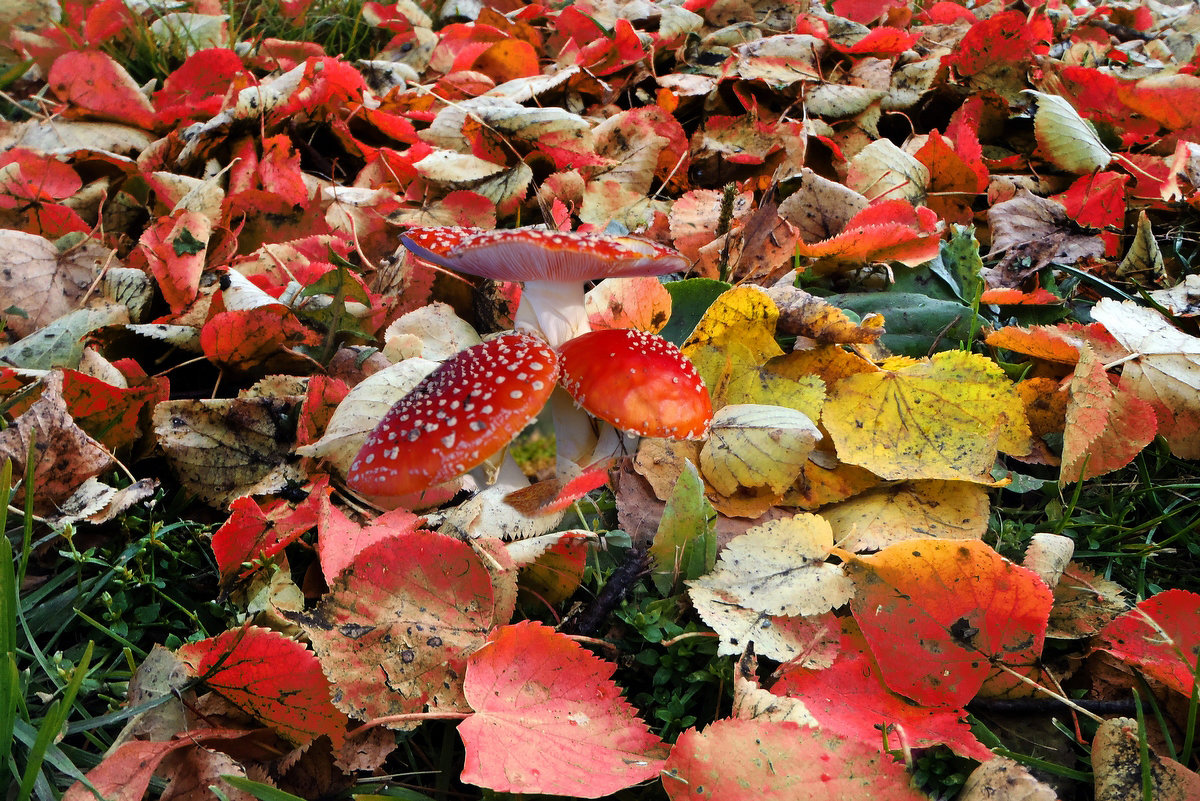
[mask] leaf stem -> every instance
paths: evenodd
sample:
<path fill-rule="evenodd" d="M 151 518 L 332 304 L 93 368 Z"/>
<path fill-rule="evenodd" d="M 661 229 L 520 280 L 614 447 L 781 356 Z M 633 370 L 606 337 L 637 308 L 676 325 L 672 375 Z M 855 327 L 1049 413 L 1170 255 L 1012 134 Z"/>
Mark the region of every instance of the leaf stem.
<path fill-rule="evenodd" d="M 460 720 L 469 717 L 474 713 L 456 712 L 448 712 L 431 712 L 409 713 L 386 716 L 370 720 L 347 733 L 347 737 L 355 737 L 372 728 L 382 725 L 412 721 L 419 721 L 445 719 L 455 719 Z"/>

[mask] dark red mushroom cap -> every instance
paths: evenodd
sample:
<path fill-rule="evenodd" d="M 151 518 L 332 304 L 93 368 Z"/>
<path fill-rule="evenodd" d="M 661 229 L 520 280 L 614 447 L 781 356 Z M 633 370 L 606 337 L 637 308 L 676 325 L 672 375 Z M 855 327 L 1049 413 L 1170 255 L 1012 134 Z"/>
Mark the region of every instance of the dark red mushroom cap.
<path fill-rule="evenodd" d="M 696 440 L 707 434 L 712 415 L 711 398 L 694 365 L 673 345 L 658 335 L 627 329 L 610 329 L 586 333 L 568 341 L 559 347 L 561 375 L 560 383 L 585 410 L 623 430 L 643 436 Z"/>
<path fill-rule="evenodd" d="M 504 230 L 489 230 L 444 227 L 412 229 L 400 238 L 404 245 L 418 257 L 447 268 L 495 280 L 527 282 L 539 281 L 580 282 L 609 277 L 659 275 L 688 269 L 687 259 L 675 250 L 638 237 L 556 231 L 528 228 Z"/>
<path fill-rule="evenodd" d="M 382 501 L 425 490 L 475 467 L 502 448 L 539 413 L 554 388 L 558 373 L 558 356 L 538 337 L 511 333 L 465 349 L 437 368 L 389 410 L 367 439 L 348 470 L 347 485 L 366 497 Z"/>

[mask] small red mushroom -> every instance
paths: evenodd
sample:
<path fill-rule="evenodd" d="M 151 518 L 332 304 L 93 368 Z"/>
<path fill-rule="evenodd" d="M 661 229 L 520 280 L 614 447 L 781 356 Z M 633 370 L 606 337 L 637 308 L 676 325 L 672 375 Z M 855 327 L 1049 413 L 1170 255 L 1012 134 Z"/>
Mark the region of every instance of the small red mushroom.
<path fill-rule="evenodd" d="M 583 409 L 622 430 L 642 436 L 697 440 L 707 434 L 712 415 L 711 399 L 703 381 L 693 364 L 672 344 L 655 334 L 629 329 L 611 329 L 589 332 L 572 339 L 559 347 L 560 383 Z"/>
<path fill-rule="evenodd" d="M 540 412 L 554 388 L 558 373 L 558 356 L 538 337 L 518 333 L 501 336 L 461 351 L 432 372 L 390 409 L 368 437 L 347 472 L 348 487 L 383 506 L 393 505 L 399 496 L 420 492 L 474 468 L 504 447 Z"/>
<path fill-rule="evenodd" d="M 584 303 L 584 284 L 588 281 L 611 277 L 636 276 L 656 276 L 689 268 L 687 260 L 675 250 L 634 236 L 617 236 L 527 228 L 508 230 L 490 230 L 442 227 L 410 229 L 400 240 L 417 257 L 446 268 L 495 280 L 523 282 L 523 293 L 517 316 L 518 326 L 539 330 L 554 347 L 589 329 Z"/>

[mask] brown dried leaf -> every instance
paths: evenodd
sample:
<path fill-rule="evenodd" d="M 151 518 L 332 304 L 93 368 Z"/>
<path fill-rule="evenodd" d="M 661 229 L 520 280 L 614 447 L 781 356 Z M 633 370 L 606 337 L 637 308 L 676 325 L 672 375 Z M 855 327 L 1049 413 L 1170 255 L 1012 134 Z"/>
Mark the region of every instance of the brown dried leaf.
<path fill-rule="evenodd" d="M 62 397 L 63 373 L 53 370 L 44 377 L 41 397 L 19 416 L 11 426 L 0 433 L 0 459 L 12 459 L 14 477 L 23 477 L 31 440 L 34 444 L 34 475 L 35 509 L 40 515 L 56 510 L 59 504 L 67 499 L 86 481 L 101 473 L 112 464 L 112 458 L 104 448 L 75 424 Z M 24 497 L 23 490 L 16 498 Z"/>

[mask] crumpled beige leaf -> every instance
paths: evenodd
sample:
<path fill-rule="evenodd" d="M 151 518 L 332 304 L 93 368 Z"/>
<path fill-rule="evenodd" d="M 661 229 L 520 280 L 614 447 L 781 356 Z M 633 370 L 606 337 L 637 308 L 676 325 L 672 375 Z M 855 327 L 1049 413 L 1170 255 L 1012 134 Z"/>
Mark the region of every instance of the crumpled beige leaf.
<path fill-rule="evenodd" d="M 63 253 L 51 242 L 43 237 L 17 230 L 0 230 L 0 309 L 5 309 L 5 327 L 18 337 L 25 337 L 74 309 L 92 284 L 110 251 L 96 243 L 84 243 Z"/>
<path fill-rule="evenodd" d="M 158 403 L 153 414 L 155 436 L 184 487 L 199 498 L 216 506 L 224 506 L 241 495 L 276 493 L 289 483 L 303 481 L 304 473 L 291 453 L 291 441 L 285 433 L 290 407 L 301 398 L 274 398 L 195 400 L 177 400 Z"/>
<path fill-rule="evenodd" d="M 811 618 L 796 616 L 771 615 L 741 606 L 727 593 L 696 586 L 689 589 L 689 597 L 702 620 L 720 636 L 720 643 L 717 652 L 719 656 L 741 655 L 749 643 L 753 642 L 755 653 L 779 662 L 793 662 L 803 665 L 810 655 L 822 652 L 822 647 L 829 635 L 821 617 Z"/>
<path fill-rule="evenodd" d="M 1173 454 L 1181 458 L 1200 458 L 1200 338 L 1191 336 L 1172 326 L 1169 320 L 1156 311 L 1129 301 L 1121 302 L 1103 298 L 1093 309 L 1092 314 L 1134 358 L 1122 365 L 1122 385 L 1153 405 L 1158 421 L 1158 431 L 1167 441 Z"/>
<path fill-rule="evenodd" d="M 714 570 L 701 578 L 687 582 L 689 586 L 718 593 L 744 607 L 770 615 L 817 615 L 845 604 L 854 593 L 853 585 L 840 566 L 824 562 L 834 544 L 832 530 L 824 519 L 814 514 L 803 513 L 793 517 L 768 521 L 731 540 L 721 552 Z"/>
<path fill-rule="evenodd" d="M 14 480 L 24 476 L 31 440 L 34 444 L 34 509 L 40 514 L 51 512 L 89 479 L 98 475 L 112 465 L 112 458 L 106 450 L 74 422 L 62 397 L 63 374 L 56 370 L 44 376 L 41 396 L 7 428 L 0 432 L 0 460 L 12 459 Z M 16 494 L 14 502 L 19 505 L 25 494 L 24 490 Z"/>
<path fill-rule="evenodd" d="M 1123 801 L 1142 798 L 1143 776 L 1137 721 L 1129 718 L 1115 718 L 1102 722 L 1098 727 L 1092 746 L 1091 761 L 1095 777 L 1095 801 Z M 1200 796 L 1200 776 L 1174 760 L 1161 756 L 1151 749 L 1149 753 L 1149 769 L 1151 780 L 1151 797 L 1158 801 L 1193 801 Z"/>
<path fill-rule="evenodd" d="M 1054 789 L 1038 780 L 1021 764 L 1003 757 L 995 757 L 978 767 L 971 773 L 963 787 L 959 801 L 1057 801 L 1058 796 Z"/>
<path fill-rule="evenodd" d="M 887 139 L 878 139 L 865 146 L 851 161 L 845 184 L 870 200 L 882 197 L 894 200 L 902 197 L 915 205 L 923 204 L 930 178 L 928 168 L 914 157 L 904 151 Z"/>
<path fill-rule="evenodd" d="M 741 487 L 750 488 L 766 487 L 777 494 L 782 493 L 794 482 L 813 448 L 822 435 L 806 414 L 785 407 L 757 404 L 732 404 L 714 412 L 709 438 L 700 453 L 700 466 L 705 479 L 719 492 L 731 496 Z"/>

